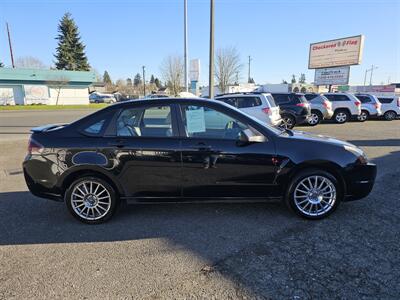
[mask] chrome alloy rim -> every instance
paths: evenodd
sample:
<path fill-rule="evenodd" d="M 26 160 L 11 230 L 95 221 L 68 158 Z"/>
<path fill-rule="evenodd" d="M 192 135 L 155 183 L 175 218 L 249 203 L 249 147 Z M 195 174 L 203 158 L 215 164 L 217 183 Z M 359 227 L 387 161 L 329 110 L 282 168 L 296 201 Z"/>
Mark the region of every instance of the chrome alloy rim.
<path fill-rule="evenodd" d="M 336 116 L 336 120 L 341 123 L 346 121 L 347 117 L 346 113 L 342 112 L 339 112 Z"/>
<path fill-rule="evenodd" d="M 358 116 L 358 120 L 363 121 L 365 121 L 367 118 L 367 114 L 364 112 L 363 112 Z"/>
<path fill-rule="evenodd" d="M 336 201 L 336 190 L 335 185 L 327 177 L 315 175 L 304 178 L 297 185 L 294 192 L 294 201 L 297 208 L 304 214 L 308 216 L 317 216 L 325 214 L 332 209 Z"/>
<path fill-rule="evenodd" d="M 291 126 L 292 128 L 293 123 L 291 118 L 283 118 L 282 121 L 283 125 L 282 123 L 282 127 L 286 129 L 290 129 Z"/>
<path fill-rule="evenodd" d="M 111 207 L 111 197 L 109 192 L 103 185 L 98 182 L 94 181 L 84 181 L 75 186 L 72 192 L 71 197 L 71 201 L 72 207 L 76 214 L 82 218 L 86 220 L 95 220 L 99 219 L 103 217 L 107 214 Z"/>
<path fill-rule="evenodd" d="M 309 124 L 313 124 L 311 125 L 317 124 L 319 120 L 319 116 L 316 114 L 314 113 L 313 112 L 309 118 Z"/>

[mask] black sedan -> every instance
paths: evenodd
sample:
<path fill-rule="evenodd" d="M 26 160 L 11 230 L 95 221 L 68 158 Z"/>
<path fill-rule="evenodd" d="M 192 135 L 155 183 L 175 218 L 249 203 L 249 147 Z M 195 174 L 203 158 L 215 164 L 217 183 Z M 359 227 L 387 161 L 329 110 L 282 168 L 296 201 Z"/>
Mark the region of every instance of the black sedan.
<path fill-rule="evenodd" d="M 218 101 L 202 99 L 177 99 L 167 98 L 129 101 L 112 105 L 68 125 L 49 125 L 32 129 L 27 156 L 23 164 L 25 178 L 30 191 L 36 196 L 65 202 L 71 214 L 79 220 L 88 223 L 99 223 L 110 219 L 121 202 L 144 203 L 230 201 L 263 201 L 273 198 L 280 198 L 298 215 L 311 219 L 320 219 L 332 213 L 341 201 L 359 199 L 368 195 L 373 187 L 376 174 L 376 166 L 368 161 L 362 150 L 349 143 L 322 136 L 270 127 L 232 107 Z"/>

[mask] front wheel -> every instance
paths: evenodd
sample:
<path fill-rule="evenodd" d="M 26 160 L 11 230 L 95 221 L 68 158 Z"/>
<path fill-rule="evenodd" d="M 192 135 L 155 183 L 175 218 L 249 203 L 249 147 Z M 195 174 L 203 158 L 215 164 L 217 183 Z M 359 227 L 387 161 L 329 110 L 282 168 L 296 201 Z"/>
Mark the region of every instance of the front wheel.
<path fill-rule="evenodd" d="M 350 118 L 350 114 L 345 110 L 337 110 L 339 111 L 335 111 L 333 118 L 334 119 L 336 123 L 341 124 L 346 123 Z"/>
<path fill-rule="evenodd" d="M 341 190 L 340 186 L 336 178 L 329 173 L 321 170 L 307 170 L 300 173 L 293 179 L 286 194 L 285 201 L 288 207 L 296 213 L 306 219 L 321 219 L 332 213 L 338 206 L 343 196 Z"/>
<path fill-rule="evenodd" d="M 369 115 L 369 113 L 367 111 L 363 110 L 362 110 L 360 115 L 357 116 L 357 120 L 360 122 L 364 122 L 368 119 Z"/>
<path fill-rule="evenodd" d="M 97 224 L 102 223 L 110 219 L 116 210 L 118 200 L 115 192 L 111 185 L 110 185 L 105 181 L 96 177 L 83 177 L 73 182 L 65 193 L 65 201 L 68 209 L 73 216 L 80 221 L 89 224 Z"/>
<path fill-rule="evenodd" d="M 318 111 L 312 111 L 310 117 L 308 119 L 308 124 L 311 126 L 315 126 L 319 124 L 322 120 L 323 118 L 322 114 Z"/>

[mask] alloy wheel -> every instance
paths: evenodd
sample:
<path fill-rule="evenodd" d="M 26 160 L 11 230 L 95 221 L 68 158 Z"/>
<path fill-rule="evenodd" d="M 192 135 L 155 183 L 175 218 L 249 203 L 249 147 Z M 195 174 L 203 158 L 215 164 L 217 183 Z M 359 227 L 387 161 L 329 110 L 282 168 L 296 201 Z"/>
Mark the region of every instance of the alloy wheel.
<path fill-rule="evenodd" d="M 396 117 L 396 113 L 391 111 L 387 112 L 386 111 L 385 116 L 386 120 L 390 120 L 390 121 L 395 119 Z"/>
<path fill-rule="evenodd" d="M 290 129 L 294 126 L 292 118 L 288 117 L 284 117 L 282 120 L 282 124 L 281 126 L 286 129 Z"/>
<path fill-rule="evenodd" d="M 342 123 L 346 122 L 347 118 L 347 114 L 344 112 L 341 112 L 337 113 L 337 114 L 335 118 L 338 123 Z"/>
<path fill-rule="evenodd" d="M 333 207 L 336 201 L 336 188 L 331 180 L 324 176 L 316 175 L 306 177 L 299 182 L 296 187 L 294 191 L 294 202 L 296 206 L 304 215 L 314 217 L 323 215 L 329 212 Z"/>
<path fill-rule="evenodd" d="M 368 117 L 366 112 L 364 111 L 362 111 L 360 115 L 358 115 L 357 119 L 360 121 L 366 121 Z"/>
<path fill-rule="evenodd" d="M 71 194 L 71 205 L 75 213 L 80 217 L 86 220 L 92 221 L 100 219 L 104 217 L 110 210 L 112 201 L 110 193 L 101 183 L 95 181 L 91 181 L 87 180 L 79 183 L 75 186 Z"/>
<path fill-rule="evenodd" d="M 318 114 L 314 113 L 312 113 L 308 120 L 308 123 L 311 125 L 315 125 L 319 123 L 319 118 Z"/>

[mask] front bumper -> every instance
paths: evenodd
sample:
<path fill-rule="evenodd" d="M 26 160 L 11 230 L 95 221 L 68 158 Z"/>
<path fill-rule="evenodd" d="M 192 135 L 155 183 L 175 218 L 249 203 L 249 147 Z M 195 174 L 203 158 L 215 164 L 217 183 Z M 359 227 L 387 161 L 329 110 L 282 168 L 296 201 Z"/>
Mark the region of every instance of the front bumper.
<path fill-rule="evenodd" d="M 372 163 L 365 164 L 358 164 L 348 169 L 345 176 L 346 188 L 346 194 L 345 199 L 346 201 L 357 200 L 368 196 L 372 189 L 374 184 L 377 172 L 377 166 Z"/>

